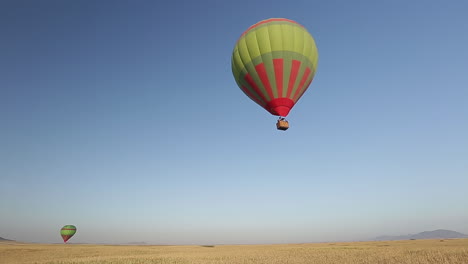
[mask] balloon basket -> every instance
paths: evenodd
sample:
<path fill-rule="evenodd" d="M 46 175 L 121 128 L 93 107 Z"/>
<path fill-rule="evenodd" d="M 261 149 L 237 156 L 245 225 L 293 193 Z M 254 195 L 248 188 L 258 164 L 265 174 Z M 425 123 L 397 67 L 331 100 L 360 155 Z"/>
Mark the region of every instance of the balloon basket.
<path fill-rule="evenodd" d="M 277 121 L 276 125 L 278 130 L 286 131 L 289 127 L 289 125 L 288 121 L 284 119 L 281 119 Z"/>

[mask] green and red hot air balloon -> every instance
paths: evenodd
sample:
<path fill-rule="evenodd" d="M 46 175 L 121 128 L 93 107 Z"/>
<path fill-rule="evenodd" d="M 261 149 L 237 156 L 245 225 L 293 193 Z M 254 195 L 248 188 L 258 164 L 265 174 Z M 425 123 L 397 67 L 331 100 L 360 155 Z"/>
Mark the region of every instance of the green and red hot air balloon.
<path fill-rule="evenodd" d="M 66 243 L 76 232 L 76 226 L 72 225 L 65 225 L 65 226 L 61 228 L 60 233 L 63 239 L 64 243 Z"/>
<path fill-rule="evenodd" d="M 318 63 L 318 51 L 314 40 L 310 33 L 300 24 L 292 20 L 281 18 L 272 18 L 255 23 L 243 33 L 235 45 L 232 56 L 232 71 L 237 84 L 248 97 L 272 114 L 280 117 L 276 128 L 286 130 L 289 126 L 285 118 L 307 89 L 314 77 Z"/>

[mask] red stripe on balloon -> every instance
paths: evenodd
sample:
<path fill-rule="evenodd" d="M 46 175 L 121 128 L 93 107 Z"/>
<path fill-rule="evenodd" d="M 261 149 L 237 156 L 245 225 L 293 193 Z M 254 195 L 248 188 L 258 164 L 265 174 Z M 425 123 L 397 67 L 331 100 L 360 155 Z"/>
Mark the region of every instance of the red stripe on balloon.
<path fill-rule="evenodd" d="M 306 69 L 299 84 L 298 88 L 295 93 L 293 97 L 293 101 L 296 102 L 301 91 L 303 90 L 305 82 L 306 82 L 311 72 L 310 68 L 306 68 Z"/>
<path fill-rule="evenodd" d="M 259 88 L 255 82 L 252 78 L 250 74 L 251 73 L 247 73 L 245 77 L 245 79 L 247 82 L 261 98 L 264 102 L 265 102 L 269 101 L 265 98 L 265 95 L 261 92 Z"/>
<path fill-rule="evenodd" d="M 301 91 L 301 92 L 296 100 L 296 102 L 299 100 L 308 88 L 306 87 L 309 87 L 313 80 L 313 77 L 311 80 L 307 82 L 305 86 L 306 88 Z"/>
<path fill-rule="evenodd" d="M 274 97 L 270 82 L 269 83 L 268 75 L 266 71 L 264 63 L 261 63 L 255 66 L 258 75 L 269 96 L 269 98 L 271 101 Z"/>
<path fill-rule="evenodd" d="M 292 64 L 289 81 L 288 85 L 287 96 L 285 97 L 290 98 L 291 98 L 291 96 L 292 90 L 296 80 L 301 63 L 300 61 L 296 60 L 292 60 Z"/>
<path fill-rule="evenodd" d="M 266 104 L 266 102 L 264 102 L 258 99 L 255 95 L 251 93 L 251 91 L 244 86 L 241 87 L 241 88 L 244 93 L 250 98 L 258 104 L 262 106 L 263 108 Z"/>
<path fill-rule="evenodd" d="M 273 59 L 274 68 L 275 74 L 276 83 L 278 94 L 278 98 L 282 97 L 283 91 L 283 65 L 284 67 L 283 59 L 279 58 L 281 59 Z"/>

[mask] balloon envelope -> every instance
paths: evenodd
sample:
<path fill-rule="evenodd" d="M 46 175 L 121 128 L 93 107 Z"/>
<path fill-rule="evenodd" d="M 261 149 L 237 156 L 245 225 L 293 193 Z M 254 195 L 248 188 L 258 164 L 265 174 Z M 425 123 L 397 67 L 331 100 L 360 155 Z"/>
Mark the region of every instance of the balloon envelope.
<path fill-rule="evenodd" d="M 248 97 L 272 114 L 285 117 L 308 88 L 314 77 L 318 63 L 318 51 L 314 40 L 310 33 L 300 24 L 292 20 L 281 18 L 272 18 L 255 23 L 243 33 L 235 45 L 232 56 L 232 71 L 237 84 Z"/>
<path fill-rule="evenodd" d="M 74 225 L 65 225 L 60 231 L 61 237 L 62 235 L 63 240 L 65 243 L 75 234 L 77 229 L 76 228 Z"/>

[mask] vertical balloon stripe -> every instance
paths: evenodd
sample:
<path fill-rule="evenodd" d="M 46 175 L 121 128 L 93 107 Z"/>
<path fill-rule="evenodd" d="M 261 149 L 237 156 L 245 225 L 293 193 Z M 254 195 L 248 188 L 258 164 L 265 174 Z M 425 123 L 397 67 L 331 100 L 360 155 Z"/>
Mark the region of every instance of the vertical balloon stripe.
<path fill-rule="evenodd" d="M 298 73 L 301 63 L 300 61 L 296 60 L 292 60 L 292 65 L 290 74 L 289 78 L 287 94 L 286 97 L 290 99 L 291 95 Z"/>
<path fill-rule="evenodd" d="M 233 75 L 236 76 L 235 79 L 238 84 L 239 84 L 239 82 L 237 76 L 239 76 L 239 74 L 242 68 L 244 68 L 244 65 L 241 58 L 239 52 L 239 50 L 236 45 L 235 51 L 234 49 L 231 61 L 231 67 Z"/>
<path fill-rule="evenodd" d="M 302 32 L 304 41 L 303 54 L 306 56 L 310 56 L 312 52 L 312 44 L 311 46 L 312 39 L 307 37 L 308 33 L 309 32 L 304 31 Z"/>
<path fill-rule="evenodd" d="M 282 97 L 283 95 L 283 67 L 284 63 L 282 62 L 285 61 L 281 58 L 277 59 L 273 59 L 274 69 L 275 73 L 276 83 L 278 94 L 278 98 Z"/>
<path fill-rule="evenodd" d="M 304 30 L 300 28 L 296 27 L 293 27 L 294 41 L 294 51 L 295 51 L 301 54 L 304 54 L 304 33 L 303 35 Z"/>
<path fill-rule="evenodd" d="M 259 76 L 261 80 L 263 85 L 266 89 L 267 92 L 269 96 L 269 99 L 273 99 L 274 98 L 272 90 L 265 67 L 264 63 L 262 63 L 255 66 L 257 73 Z"/>
<path fill-rule="evenodd" d="M 306 88 L 302 90 L 296 100 L 296 102 L 299 100 L 308 88 L 312 82 L 313 80 L 313 75 L 312 78 L 310 78 L 307 82 L 305 86 Z"/>
<path fill-rule="evenodd" d="M 282 46 L 283 50 L 292 51 L 294 50 L 294 34 L 290 26 L 286 24 L 282 24 L 281 26 L 282 38 Z"/>
<path fill-rule="evenodd" d="M 258 48 L 261 55 L 258 59 L 261 61 L 257 61 L 253 64 L 255 64 L 256 72 L 260 79 L 262 85 L 259 87 L 262 88 L 263 87 L 264 92 L 268 98 L 268 100 L 275 98 L 276 92 L 275 82 L 274 77 L 274 71 L 272 63 L 271 41 L 270 39 L 269 26 L 265 26 L 258 29 L 254 31 L 255 36 L 256 34 Z"/>
<path fill-rule="evenodd" d="M 255 35 L 259 51 L 260 51 L 260 54 L 264 54 L 271 53 L 271 45 L 269 33 L 269 27 L 264 27 L 262 28 L 261 28 L 252 32 L 252 35 Z"/>
<path fill-rule="evenodd" d="M 272 52 L 273 50 L 278 51 L 283 50 L 282 30 L 282 26 L 279 24 L 274 24 L 272 25 L 267 27 L 268 31 L 271 48 Z"/>
<path fill-rule="evenodd" d="M 267 75 L 272 90 L 272 94 L 274 96 L 269 99 L 277 98 L 279 97 L 276 82 L 275 70 L 273 62 L 273 57 L 271 52 L 270 54 L 266 54 L 262 57 L 264 57 L 264 62 Z"/>
<path fill-rule="evenodd" d="M 289 79 L 292 67 L 292 57 L 290 53 L 288 52 L 283 52 L 282 59 L 283 57 L 283 92 L 281 96 L 282 97 L 286 97 L 287 95 L 287 90 L 289 82 Z"/>
<path fill-rule="evenodd" d="M 250 59 L 251 60 L 254 58 L 259 57 L 261 54 L 259 47 L 257 36 L 256 34 L 249 34 L 244 38 L 246 45 L 247 52 Z"/>
<path fill-rule="evenodd" d="M 262 41 L 266 46 L 268 39 L 265 40 L 265 37 L 260 37 L 262 36 L 257 37 L 257 33 L 255 30 L 252 34 L 248 34 L 245 39 L 247 42 L 247 48 L 246 50 L 249 55 L 251 61 L 256 58 L 260 61 L 254 64 L 249 64 L 251 63 L 245 65 L 248 73 L 249 73 L 249 78 L 247 81 L 249 85 L 253 88 L 257 94 L 261 96 L 264 101 L 266 102 L 270 99 L 267 92 L 266 88 L 263 84 L 262 80 L 261 80 L 256 68 L 254 65 L 263 62 L 261 54 L 260 46 L 258 41 Z"/>
<path fill-rule="evenodd" d="M 257 95 L 259 95 L 262 100 L 266 102 L 268 102 L 267 98 L 266 98 L 264 93 L 260 90 L 258 86 L 252 78 L 253 77 L 249 74 L 251 73 L 247 73 L 247 76 L 246 74 L 245 79 L 249 85 L 253 88 Z"/>
<path fill-rule="evenodd" d="M 298 97 L 301 93 L 304 88 L 304 85 L 307 80 L 309 77 L 311 72 L 310 68 L 307 67 L 304 73 L 297 89 L 293 97 L 292 98 L 293 101 L 296 102 Z M 306 86 L 305 88 L 307 88 Z"/>
<path fill-rule="evenodd" d="M 238 83 L 238 85 L 245 94 L 250 98 L 263 107 L 264 105 L 265 107 L 266 103 L 261 97 L 248 82 L 247 83 L 245 76 L 249 73 L 243 72 L 245 73 L 239 73 L 245 78 L 235 78 Z"/>
<path fill-rule="evenodd" d="M 266 105 L 266 102 L 263 101 L 257 98 L 258 97 L 254 95 L 249 89 L 244 86 L 241 86 L 242 91 L 251 99 L 258 104 L 262 106 L 262 107 Z"/>

